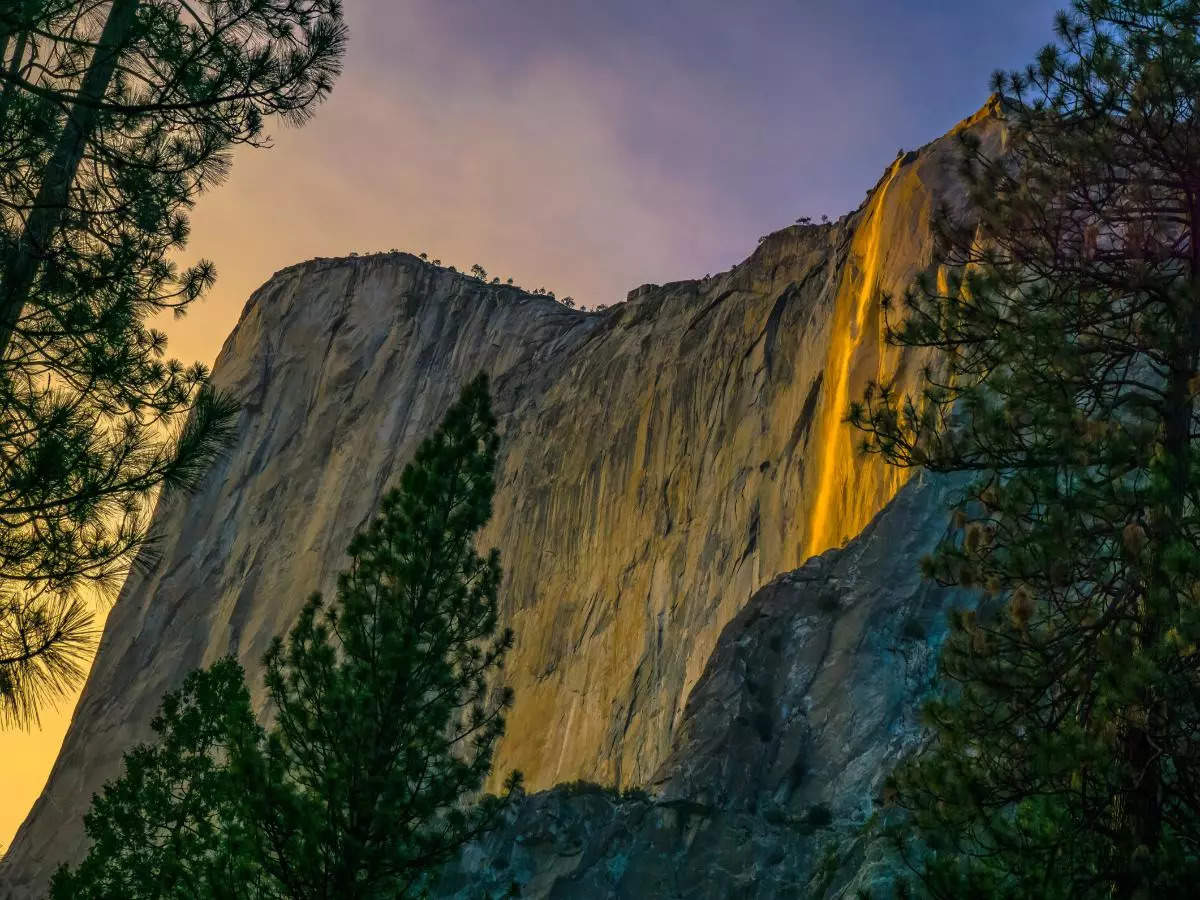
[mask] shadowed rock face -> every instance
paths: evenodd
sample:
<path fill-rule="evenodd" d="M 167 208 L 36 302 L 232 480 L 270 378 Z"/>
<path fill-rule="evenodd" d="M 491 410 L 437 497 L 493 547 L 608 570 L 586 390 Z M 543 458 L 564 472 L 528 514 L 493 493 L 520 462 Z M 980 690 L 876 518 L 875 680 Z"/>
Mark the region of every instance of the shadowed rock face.
<path fill-rule="evenodd" d="M 626 785 L 650 784 L 688 726 L 684 705 L 724 629 L 759 588 L 860 528 L 895 494 L 903 479 L 876 460 L 856 457 L 842 417 L 868 380 L 894 371 L 904 387 L 924 361 L 884 346 L 876 292 L 900 292 L 930 259 L 929 216 L 935 204 L 956 198 L 954 140 L 948 136 L 896 160 L 859 210 L 830 225 L 787 228 L 764 239 L 748 260 L 713 278 L 638 288 L 626 302 L 599 314 L 582 313 L 505 286 L 490 286 L 402 254 L 312 261 L 281 271 L 254 294 L 217 360 L 212 380 L 244 403 L 235 444 L 194 496 L 166 498 L 155 515 L 161 540 L 155 563 L 130 577 L 108 621 L 98 656 L 49 782 L 2 863 L 0 881 L 22 898 L 41 887 L 58 862 L 83 852 L 82 814 L 130 744 L 144 738 L 161 697 L 191 669 L 230 651 L 240 656 L 261 704 L 259 659 L 273 637 L 287 630 L 310 591 L 331 589 L 352 532 L 369 518 L 380 496 L 468 379 L 481 369 L 491 374 L 503 441 L 494 516 L 482 540 L 500 548 L 506 573 L 501 602 L 518 639 L 506 669 L 517 698 L 498 757 L 497 780 L 511 767 L 523 769 L 531 790 L 577 779 Z M 964 123 L 996 146 L 1000 124 L 985 111 Z"/>
<path fill-rule="evenodd" d="M 523 897 L 592 899 L 654 897 L 723 900 L 727 898 L 842 897 L 873 885 L 883 853 L 858 832 L 873 810 L 887 772 L 920 737 L 916 708 L 928 688 L 950 605 L 965 598 L 921 580 L 915 560 L 932 550 L 945 531 L 953 481 L 911 481 L 861 535 L 843 548 L 831 550 L 760 589 L 724 629 L 704 672 L 692 691 L 667 758 L 651 780 L 649 795 L 624 794 L 595 785 L 567 785 L 529 796 L 511 811 L 503 827 L 469 848 L 443 878 L 440 897 L 499 896 L 515 880 Z M 829 849 L 836 849 L 837 862 L 820 871 Z"/>

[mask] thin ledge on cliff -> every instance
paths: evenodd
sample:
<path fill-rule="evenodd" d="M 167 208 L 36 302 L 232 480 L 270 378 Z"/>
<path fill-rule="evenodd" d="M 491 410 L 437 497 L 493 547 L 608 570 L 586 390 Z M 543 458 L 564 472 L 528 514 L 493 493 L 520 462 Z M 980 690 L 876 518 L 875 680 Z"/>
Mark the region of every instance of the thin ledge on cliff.
<path fill-rule="evenodd" d="M 931 259 L 930 213 L 938 202 L 956 203 L 955 140 L 949 135 L 896 160 L 859 210 L 829 225 L 793 226 L 768 236 L 746 261 L 712 278 L 646 287 L 626 302 L 598 314 L 581 313 L 510 287 L 488 285 L 401 253 L 304 263 L 281 271 L 253 295 L 215 364 L 213 381 L 243 401 L 236 442 L 193 497 L 164 501 L 156 513 L 159 561 L 129 578 L 107 624 L 95 664 L 46 789 L 18 834 L 0 872 L 15 898 L 36 895 L 60 860 L 82 855 L 82 816 L 93 793 L 118 771 L 123 750 L 144 737 L 160 698 L 192 669 L 231 651 L 245 664 L 262 703 L 258 662 L 272 637 L 285 631 L 312 589 L 330 590 L 349 538 L 466 381 L 480 369 L 491 375 L 503 441 L 494 516 L 482 539 L 502 551 L 504 614 L 518 636 L 506 671 L 517 696 L 495 771 L 521 768 L 532 790 L 575 779 L 632 786 L 648 782 L 668 754 L 686 702 L 724 627 L 765 583 L 860 530 L 895 494 L 901 479 L 877 459 L 856 457 L 842 407 L 880 373 L 896 372 L 902 386 L 918 374 L 922 361 L 884 346 L 876 292 L 901 290 Z M 1003 125 L 986 109 L 965 122 L 985 141 L 1000 142 Z"/>

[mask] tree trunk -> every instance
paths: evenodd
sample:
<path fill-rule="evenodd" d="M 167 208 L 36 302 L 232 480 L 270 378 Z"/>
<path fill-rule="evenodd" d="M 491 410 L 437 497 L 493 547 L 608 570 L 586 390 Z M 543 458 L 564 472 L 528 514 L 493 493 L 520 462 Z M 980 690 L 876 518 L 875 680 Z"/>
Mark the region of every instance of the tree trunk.
<path fill-rule="evenodd" d="M 39 191 L 20 238 L 5 260 L 4 282 L 0 289 L 0 360 L 6 355 L 13 333 L 40 267 L 66 212 L 70 192 L 87 143 L 99 122 L 101 105 L 134 25 L 139 0 L 114 0 L 76 100 L 70 111 L 54 152 L 44 171 Z"/>
<path fill-rule="evenodd" d="M 1200 196 L 1190 198 L 1190 292 L 1175 315 L 1177 343 L 1171 356 L 1164 421 L 1164 447 L 1168 462 L 1169 498 L 1158 511 L 1150 534 L 1155 556 L 1141 615 L 1139 642 L 1143 649 L 1155 646 L 1161 638 L 1164 616 L 1173 621 L 1177 608 L 1176 587 L 1161 561 L 1161 550 L 1178 534 L 1188 510 L 1190 490 L 1191 434 L 1194 414 L 1193 381 L 1200 363 L 1200 248 L 1196 239 L 1200 216 Z M 1164 734 L 1168 712 L 1160 692 L 1148 690 L 1141 695 L 1139 712 L 1145 716 L 1144 725 L 1130 726 L 1124 740 L 1125 759 L 1136 780 L 1125 800 L 1121 824 L 1127 837 L 1129 858 L 1121 862 L 1125 875 L 1118 887 L 1119 898 L 1150 897 L 1149 865 L 1132 860 L 1145 847 L 1152 855 L 1161 841 L 1164 792 L 1161 752 L 1155 746 L 1154 736 Z"/>
<path fill-rule="evenodd" d="M 10 60 L 7 54 L 9 40 L 14 37 L 8 33 L 0 33 L 0 60 L 4 60 L 6 65 L 8 78 L 0 89 L 0 118 L 3 117 L 15 88 L 12 80 L 20 75 L 21 63 L 25 54 L 27 43 L 27 33 L 23 31 L 15 34 L 15 41 Z"/>
<path fill-rule="evenodd" d="M 18 30 L 13 31 L 6 26 L 0 24 L 0 64 L 7 68 L 7 77 L 0 89 L 0 126 L 4 123 L 12 97 L 16 89 L 14 82 L 20 75 L 23 61 L 28 47 L 29 32 L 40 10 L 40 0 L 26 0 L 24 6 L 25 14 L 23 19 L 18 22 Z M 8 41 L 13 41 L 12 55 L 8 54 Z"/>

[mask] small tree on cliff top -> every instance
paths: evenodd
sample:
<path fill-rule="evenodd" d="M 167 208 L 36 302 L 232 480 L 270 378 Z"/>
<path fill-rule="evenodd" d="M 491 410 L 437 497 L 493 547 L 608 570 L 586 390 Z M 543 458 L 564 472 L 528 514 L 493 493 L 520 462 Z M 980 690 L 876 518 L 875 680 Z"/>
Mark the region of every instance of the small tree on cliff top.
<path fill-rule="evenodd" d="M 478 555 L 474 537 L 490 516 L 497 440 L 486 380 L 482 375 L 468 386 L 435 434 L 422 443 L 396 489 L 384 496 L 379 516 L 350 544 L 351 566 L 339 577 L 337 598 L 327 606 L 318 595 L 307 603 L 286 641 L 277 641 L 266 657 L 266 685 L 277 716 L 267 735 L 254 730 L 245 691 L 228 662 L 192 676 L 181 695 L 169 697 L 159 721 L 160 744 L 128 753 L 123 776 L 106 788 L 86 820 L 92 851 L 77 871 L 62 870 L 55 879 L 54 898 L 281 897 L 303 900 L 400 897 L 421 895 L 441 863 L 494 823 L 504 801 L 495 797 L 475 798 L 489 772 L 512 692 L 490 685 L 513 638 L 497 626 L 498 554 Z"/>
<path fill-rule="evenodd" d="M 975 475 L 954 511 L 955 529 L 925 566 L 929 577 L 984 592 L 980 611 L 958 613 L 940 663 L 945 691 L 925 708 L 933 741 L 896 772 L 887 793 L 908 815 L 896 832 L 906 856 L 934 896 L 1145 897 L 1190 893 L 1200 872 L 1200 458 L 1196 451 L 1196 396 L 1200 389 L 1200 131 L 1200 2 L 1082 0 L 1058 20 L 1058 38 L 1025 73 L 996 77 L 1008 117 L 1009 143 L 1002 159 L 987 159 L 970 135 L 964 135 L 966 176 L 978 221 L 939 217 L 946 266 L 940 278 L 924 277 L 907 296 L 905 322 L 890 334 L 900 344 L 943 350 L 919 397 L 899 397 L 885 385 L 874 385 L 850 418 L 868 433 L 867 448 L 900 465 Z"/>

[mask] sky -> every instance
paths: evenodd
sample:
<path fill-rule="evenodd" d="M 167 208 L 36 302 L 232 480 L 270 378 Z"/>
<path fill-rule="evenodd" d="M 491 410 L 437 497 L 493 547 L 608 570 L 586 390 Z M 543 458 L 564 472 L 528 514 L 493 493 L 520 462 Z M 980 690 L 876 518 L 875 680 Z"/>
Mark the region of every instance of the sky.
<path fill-rule="evenodd" d="M 396 249 L 421 252 L 466 270 L 475 262 L 528 288 L 544 287 L 588 306 L 620 302 L 632 287 L 719 272 L 748 255 L 760 236 L 804 216 L 839 215 L 855 208 L 899 150 L 915 148 L 940 135 L 984 103 L 992 70 L 1024 65 L 1051 36 L 1054 0 L 911 0 L 345 0 L 350 36 L 343 75 L 315 118 L 302 129 L 274 127 L 272 149 L 238 152 L 228 181 L 197 200 L 185 262 L 202 256 L 215 261 L 219 278 L 211 294 L 182 321 L 163 321 L 174 357 L 212 363 L 251 292 L 284 266 L 313 257 Z M 0 733 L 0 845 L 6 845 L 44 783 L 74 704 L 72 697 L 30 733 Z"/>

